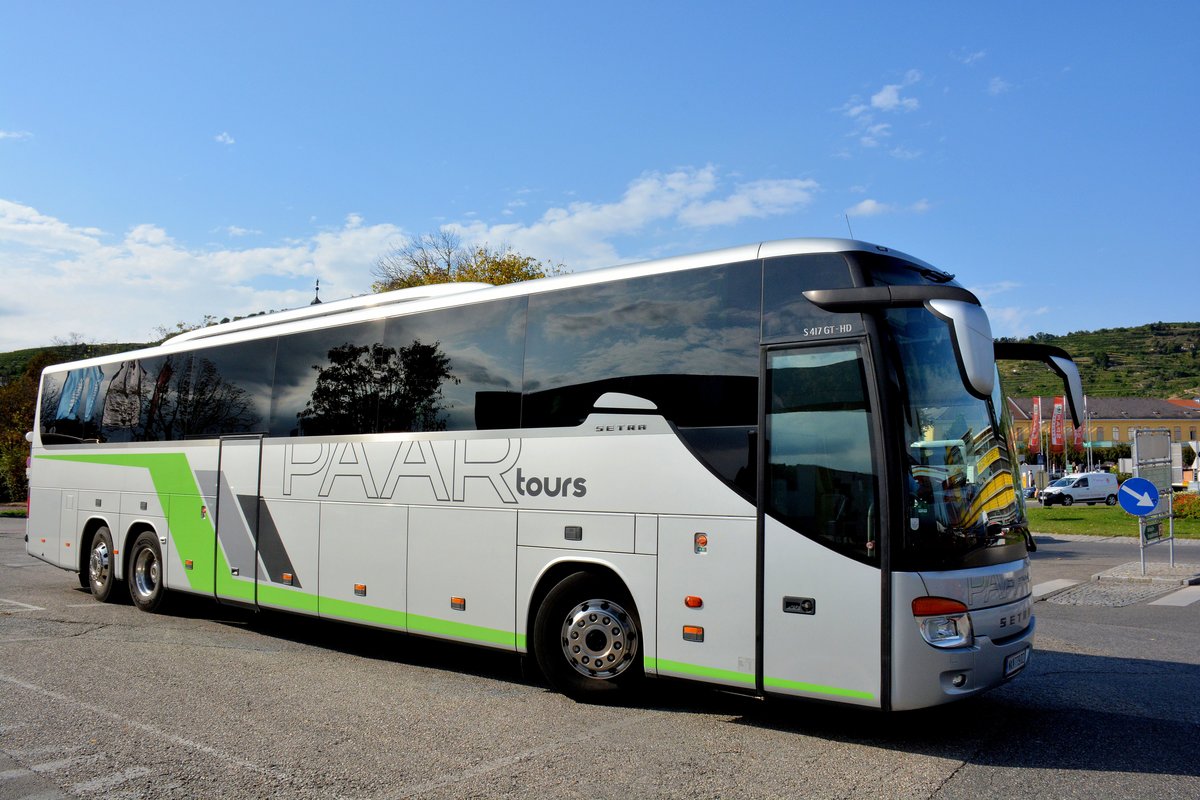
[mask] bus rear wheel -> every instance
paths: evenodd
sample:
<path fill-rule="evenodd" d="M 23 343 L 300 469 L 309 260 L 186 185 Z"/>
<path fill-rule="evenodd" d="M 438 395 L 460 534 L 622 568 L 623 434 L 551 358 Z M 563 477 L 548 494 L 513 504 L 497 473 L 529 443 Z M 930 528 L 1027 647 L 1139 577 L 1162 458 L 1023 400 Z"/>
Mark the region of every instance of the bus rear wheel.
<path fill-rule="evenodd" d="M 644 677 L 640 652 L 640 625 L 631 597 L 617 583 L 583 572 L 567 576 L 552 589 L 541 604 L 534 624 L 533 637 L 535 656 L 542 673 L 554 688 L 577 701 L 597 703 L 613 700 L 631 691 Z"/>
<path fill-rule="evenodd" d="M 111 532 L 107 526 L 101 526 L 94 533 L 90 545 L 88 567 L 88 585 L 94 597 L 101 602 L 109 602 L 115 599 L 112 596 L 115 583 L 113 547 Z"/>
<path fill-rule="evenodd" d="M 157 610 L 162 603 L 165 593 L 163 582 L 161 551 L 157 537 L 152 531 L 144 531 L 135 540 L 129 558 L 129 569 L 128 584 L 130 596 L 134 604 L 143 611 L 152 612 Z"/>

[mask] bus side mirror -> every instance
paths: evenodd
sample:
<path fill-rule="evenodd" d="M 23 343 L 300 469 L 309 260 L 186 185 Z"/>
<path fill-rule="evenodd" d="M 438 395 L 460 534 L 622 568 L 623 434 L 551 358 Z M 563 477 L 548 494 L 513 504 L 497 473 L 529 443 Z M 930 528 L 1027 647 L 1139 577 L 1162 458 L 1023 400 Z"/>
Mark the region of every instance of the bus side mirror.
<path fill-rule="evenodd" d="M 1047 364 L 1063 381 L 1068 404 L 1074 425 L 1079 428 L 1083 423 L 1084 396 L 1078 367 L 1067 352 L 1059 348 L 1048 345 L 1033 343 L 996 342 L 995 347 L 995 359 L 1002 360 L 1035 361 Z"/>
<path fill-rule="evenodd" d="M 990 398 L 995 387 L 995 359 L 994 342 L 986 313 L 979 305 L 958 300 L 944 299 L 932 299 L 925 302 L 927 308 L 950 326 L 956 355 L 965 385 L 973 394 L 982 399 Z"/>

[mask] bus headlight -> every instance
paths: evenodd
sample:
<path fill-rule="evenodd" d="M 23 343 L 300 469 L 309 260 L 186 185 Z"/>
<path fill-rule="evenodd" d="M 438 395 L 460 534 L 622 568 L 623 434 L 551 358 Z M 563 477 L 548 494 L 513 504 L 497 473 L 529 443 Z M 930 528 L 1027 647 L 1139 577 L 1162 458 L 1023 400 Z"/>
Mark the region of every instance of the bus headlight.
<path fill-rule="evenodd" d="M 913 614 L 923 638 L 931 645 L 941 648 L 948 648 L 973 645 L 973 635 L 967 606 L 960 601 L 938 597 L 921 597 L 913 600 L 912 605 Z"/>

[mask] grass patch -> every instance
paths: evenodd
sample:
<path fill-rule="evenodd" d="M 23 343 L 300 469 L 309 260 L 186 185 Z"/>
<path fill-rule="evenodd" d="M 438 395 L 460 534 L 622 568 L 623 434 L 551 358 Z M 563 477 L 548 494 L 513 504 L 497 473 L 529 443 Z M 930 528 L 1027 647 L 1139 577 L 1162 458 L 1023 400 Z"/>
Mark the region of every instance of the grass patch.
<path fill-rule="evenodd" d="M 0 509 L 0 517 L 7 518 L 24 518 L 27 516 L 25 510 L 23 509 Z"/>
<path fill-rule="evenodd" d="M 1128 514 L 1118 506 L 1109 507 L 1101 505 L 1091 506 L 1076 504 L 1069 507 L 1057 505 L 1046 508 L 1035 501 L 1027 501 L 1027 511 L 1030 528 L 1034 533 L 1093 535 L 1136 537 L 1140 534 L 1137 518 Z M 1200 520 L 1175 518 L 1174 531 L 1177 538 L 1200 538 Z M 1163 535 L 1167 533 L 1168 521 L 1162 520 Z"/>

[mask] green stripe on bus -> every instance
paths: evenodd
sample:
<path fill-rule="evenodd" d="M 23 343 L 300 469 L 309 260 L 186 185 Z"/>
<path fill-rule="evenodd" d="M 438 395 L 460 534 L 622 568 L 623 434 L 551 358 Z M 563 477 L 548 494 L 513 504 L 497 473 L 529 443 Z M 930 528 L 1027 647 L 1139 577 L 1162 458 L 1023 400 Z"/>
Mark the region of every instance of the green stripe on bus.
<path fill-rule="evenodd" d="M 408 629 L 408 616 L 405 612 L 368 605 L 358 602 L 324 597 L 320 597 L 318 606 L 322 617 L 328 617 L 389 627 L 404 631 Z"/>
<path fill-rule="evenodd" d="M 730 670 L 720 669 L 662 659 L 647 658 L 644 665 L 648 671 L 656 671 L 704 679 L 719 680 L 727 682 L 753 686 L 756 680 L 754 675 Z M 767 688 L 788 690 L 866 700 L 874 700 L 875 696 L 869 692 L 776 678 L 766 677 L 763 682 Z"/>
<path fill-rule="evenodd" d="M 515 632 L 506 631 L 412 614 L 408 614 L 409 632 L 423 633 L 466 640 L 475 642 L 502 645 L 508 648 L 515 648 Z"/>
<path fill-rule="evenodd" d="M 754 686 L 755 682 L 755 675 L 735 671 L 708 667 L 692 664 L 661 659 L 655 659 L 647 658 L 644 663 L 647 670 L 677 674 Z"/>
<path fill-rule="evenodd" d="M 764 677 L 764 686 L 769 689 L 784 689 L 812 694 L 820 694 L 868 700 L 876 700 L 875 695 L 869 692 L 822 685 L 770 677 Z"/>

